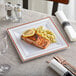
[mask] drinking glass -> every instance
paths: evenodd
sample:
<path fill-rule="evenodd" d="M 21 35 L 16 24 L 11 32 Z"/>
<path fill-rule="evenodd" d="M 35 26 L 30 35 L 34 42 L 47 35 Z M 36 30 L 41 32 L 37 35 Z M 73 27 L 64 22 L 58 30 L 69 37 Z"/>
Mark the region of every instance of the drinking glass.
<path fill-rule="evenodd" d="M 8 49 L 8 48 L 7 35 L 5 30 L 4 32 L 4 28 L 3 30 L 1 26 L 0 29 L 0 55 L 4 55 Z M 0 75 L 2 75 L 9 71 L 10 69 L 10 65 L 6 64 L 0 64 Z"/>

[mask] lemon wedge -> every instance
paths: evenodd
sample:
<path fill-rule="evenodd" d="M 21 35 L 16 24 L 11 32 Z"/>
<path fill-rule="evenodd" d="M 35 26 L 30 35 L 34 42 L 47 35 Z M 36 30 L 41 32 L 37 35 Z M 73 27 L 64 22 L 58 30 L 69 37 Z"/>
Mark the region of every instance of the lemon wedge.
<path fill-rule="evenodd" d="M 29 37 L 34 35 L 35 33 L 35 29 L 30 29 L 28 30 L 23 32 L 23 36 L 25 37 Z"/>

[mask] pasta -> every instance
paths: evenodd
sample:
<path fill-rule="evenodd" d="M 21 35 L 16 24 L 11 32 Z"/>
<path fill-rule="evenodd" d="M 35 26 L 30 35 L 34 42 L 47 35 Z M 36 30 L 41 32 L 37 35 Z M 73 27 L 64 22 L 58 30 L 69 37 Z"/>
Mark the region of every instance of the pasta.
<path fill-rule="evenodd" d="M 42 27 L 44 26 L 40 26 L 36 29 L 36 33 L 49 40 L 50 40 L 51 43 L 55 43 L 56 42 L 56 38 L 55 34 L 51 31 L 47 29 L 47 30 Z"/>

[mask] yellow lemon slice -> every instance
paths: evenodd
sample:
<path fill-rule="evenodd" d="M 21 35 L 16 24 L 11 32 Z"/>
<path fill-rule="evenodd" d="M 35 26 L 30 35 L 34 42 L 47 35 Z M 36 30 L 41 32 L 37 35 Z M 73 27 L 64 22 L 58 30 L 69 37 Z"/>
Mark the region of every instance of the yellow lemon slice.
<path fill-rule="evenodd" d="M 34 35 L 35 33 L 35 29 L 30 29 L 28 30 L 23 32 L 23 36 L 25 37 L 29 37 Z"/>

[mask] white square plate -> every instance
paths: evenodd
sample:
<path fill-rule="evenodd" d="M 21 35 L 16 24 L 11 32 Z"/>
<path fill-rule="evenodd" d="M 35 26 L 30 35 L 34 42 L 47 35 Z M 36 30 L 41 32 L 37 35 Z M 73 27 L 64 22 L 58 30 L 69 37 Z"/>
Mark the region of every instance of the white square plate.
<path fill-rule="evenodd" d="M 56 51 L 64 49 L 68 47 L 69 46 L 65 39 L 63 37 L 58 29 L 50 17 L 48 17 L 43 19 L 42 19 L 31 22 L 16 26 L 17 27 L 8 28 L 7 31 L 11 39 L 15 46 L 20 57 L 23 62 L 29 60 L 42 56 L 50 53 L 56 52 Z M 22 32 L 28 29 L 35 28 L 39 27 L 40 26 L 44 26 L 44 28 L 46 28 L 54 32 L 57 38 L 56 39 L 57 42 L 55 43 L 50 44 L 46 49 L 42 49 L 35 46 L 31 45 L 30 44 L 25 42 L 22 40 L 21 41 L 21 36 Z"/>

